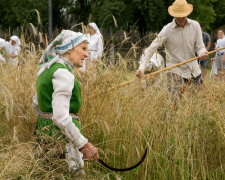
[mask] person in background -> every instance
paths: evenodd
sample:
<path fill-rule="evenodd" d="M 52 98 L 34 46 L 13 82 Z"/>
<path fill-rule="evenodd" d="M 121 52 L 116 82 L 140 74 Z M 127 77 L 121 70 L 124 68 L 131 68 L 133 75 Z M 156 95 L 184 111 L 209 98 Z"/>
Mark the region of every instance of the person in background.
<path fill-rule="evenodd" d="M 219 51 L 215 54 L 215 57 L 211 59 L 213 62 L 213 63 L 215 62 L 216 68 L 217 69 L 213 71 L 218 73 L 213 73 L 217 75 L 218 75 L 223 78 L 225 66 L 225 50 L 221 50 Z M 215 49 L 217 49 L 225 47 L 225 35 L 223 30 L 219 30 L 218 29 L 217 34 L 218 39 L 216 43 Z"/>
<path fill-rule="evenodd" d="M 88 35 L 89 49 L 90 55 L 89 59 L 85 60 L 83 68 L 79 69 L 84 72 L 85 72 L 87 67 L 85 66 L 89 66 L 92 67 L 93 65 L 93 63 L 97 62 L 99 58 L 101 58 L 103 54 L 103 37 L 96 23 L 92 22 L 87 25 L 87 31 Z"/>
<path fill-rule="evenodd" d="M 6 62 L 14 66 L 17 66 L 18 64 L 18 56 L 21 50 L 21 44 L 20 39 L 16 36 L 14 35 L 10 37 L 10 41 L 5 43 L 4 47 L 2 48 L 5 49 L 6 53 Z"/>
<path fill-rule="evenodd" d="M 4 39 L 0 38 L 0 62 L 1 64 L 5 64 L 6 62 L 6 61 L 3 54 L 4 54 L 4 49 L 3 48 L 5 45 L 6 41 Z"/>
<path fill-rule="evenodd" d="M 99 158 L 98 149 L 91 144 L 80 132 L 80 120 L 77 114 L 80 109 L 82 100 L 81 97 L 81 91 L 80 84 L 74 73 L 74 67 L 81 68 L 83 65 L 84 58 L 88 58 L 88 42 L 86 37 L 83 33 L 78 33 L 68 30 L 63 30 L 49 45 L 42 55 L 40 62 L 42 64 L 37 76 L 37 93 L 32 100 L 35 108 L 38 113 L 38 117 L 36 129 L 36 133 L 41 140 L 43 135 L 52 136 L 56 136 L 56 141 L 62 137 L 66 137 L 67 141 L 65 145 L 65 155 L 70 169 L 74 175 L 83 174 L 84 160 L 96 160 Z"/>
<path fill-rule="evenodd" d="M 203 27 L 201 25 L 202 35 L 203 41 L 207 51 L 209 51 L 211 44 L 211 40 L 210 35 L 206 32 L 203 31 Z M 202 76 L 205 77 L 206 73 L 206 69 L 207 59 L 203 60 L 200 59 L 199 62 L 202 73 Z"/>
<path fill-rule="evenodd" d="M 91 61 L 96 61 L 100 58 L 102 57 L 103 53 L 103 37 L 99 30 L 99 29 L 96 24 L 97 23 L 91 22 L 93 23 L 89 23 L 87 27 L 88 33 L 90 36 L 89 42 L 90 58 Z"/>
<path fill-rule="evenodd" d="M 166 66 L 168 67 L 192 58 L 195 57 L 196 52 L 200 60 L 208 57 L 208 52 L 205 47 L 202 39 L 202 35 L 200 26 L 198 22 L 187 18 L 187 17 L 193 10 L 193 6 L 185 1 L 187 0 L 176 0 L 168 9 L 169 14 L 174 18 L 172 22 L 163 27 L 163 28 L 149 47 L 145 49 L 140 59 L 140 66 L 136 73 L 136 77 L 143 77 L 144 71 L 145 63 L 150 59 L 160 46 L 164 45 L 166 54 Z M 168 89 L 170 93 L 174 95 L 179 94 L 184 84 L 188 84 L 192 83 L 198 85 L 202 83 L 201 76 L 201 70 L 196 59 L 196 61 L 194 61 L 172 69 L 167 72 Z"/>

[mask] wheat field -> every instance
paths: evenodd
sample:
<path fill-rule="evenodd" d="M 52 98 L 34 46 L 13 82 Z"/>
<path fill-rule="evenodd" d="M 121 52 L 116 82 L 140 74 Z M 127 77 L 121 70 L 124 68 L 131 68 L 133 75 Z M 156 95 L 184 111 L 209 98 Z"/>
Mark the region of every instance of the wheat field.
<path fill-rule="evenodd" d="M 189 179 L 225 179 L 225 95 L 225 82 L 217 79 L 206 79 L 202 87 L 189 86 L 181 97 L 174 101 L 167 92 L 165 76 L 158 76 L 149 82 L 149 87 L 143 91 L 141 80 L 111 92 L 105 90 L 109 88 L 134 78 L 134 73 L 126 68 L 126 58 L 121 57 L 117 66 L 101 67 L 98 72 L 94 71 L 86 74 L 80 74 L 75 71 L 82 84 L 83 105 L 79 114 L 81 119 L 82 129 L 83 134 L 99 149 L 101 158 L 110 165 L 118 168 L 122 168 L 135 164 L 140 158 L 147 146 L 148 154 L 144 162 L 137 168 L 131 171 L 117 173 L 106 169 L 96 162 L 85 162 L 86 175 L 81 179 L 128 180 L 146 180 L 157 179 L 161 180 L 174 179 L 184 180 Z M 58 151 L 62 151 L 62 141 L 52 141 L 52 146 L 48 152 L 38 145 L 34 133 L 36 122 L 36 118 L 31 104 L 35 89 L 36 74 L 38 70 L 37 61 L 43 49 L 35 47 L 32 43 L 22 45 L 25 47 L 19 57 L 20 65 L 16 67 L 5 65 L 0 65 L 0 167 L 0 179 L 5 180 L 18 179 L 72 179 L 65 161 L 57 156 Z M 100 95 L 96 96 L 99 92 L 105 92 Z"/>

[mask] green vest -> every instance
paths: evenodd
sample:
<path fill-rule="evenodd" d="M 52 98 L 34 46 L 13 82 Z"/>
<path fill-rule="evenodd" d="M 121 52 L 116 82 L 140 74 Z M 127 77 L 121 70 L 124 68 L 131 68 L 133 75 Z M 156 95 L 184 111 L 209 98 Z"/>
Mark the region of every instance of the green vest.
<path fill-rule="evenodd" d="M 52 112 L 52 95 L 54 91 L 52 81 L 53 75 L 56 71 L 57 69 L 61 68 L 66 69 L 72 73 L 73 74 L 72 70 L 66 65 L 64 65 L 60 63 L 54 63 L 50 68 L 46 70 L 38 77 L 37 82 L 37 92 L 38 102 L 39 108 L 41 112 Z M 69 113 L 78 113 L 80 109 L 82 101 L 81 96 L 81 90 L 80 85 L 77 79 L 75 77 L 74 82 L 74 87 L 72 91 L 72 94 L 70 102 L 70 108 Z M 51 136 L 51 135 L 56 134 L 60 134 L 59 128 L 53 124 L 53 121 L 49 120 L 43 119 L 39 117 L 37 122 L 36 133 L 40 134 L 44 133 Z M 80 125 L 77 119 L 72 119 L 73 123 L 80 129 Z"/>
<path fill-rule="evenodd" d="M 69 67 L 60 63 L 54 63 L 50 68 L 46 70 L 38 77 L 37 84 L 37 88 L 38 104 L 41 112 L 52 112 L 52 95 L 54 91 L 52 81 L 53 75 L 57 69 L 61 68 L 66 69 L 72 73 Z M 81 90 L 80 85 L 77 79 L 75 77 L 74 83 L 74 87 L 72 91 L 72 94 L 70 102 L 70 108 L 69 112 L 72 113 L 78 113 L 80 109 L 82 101 L 81 96 Z"/>

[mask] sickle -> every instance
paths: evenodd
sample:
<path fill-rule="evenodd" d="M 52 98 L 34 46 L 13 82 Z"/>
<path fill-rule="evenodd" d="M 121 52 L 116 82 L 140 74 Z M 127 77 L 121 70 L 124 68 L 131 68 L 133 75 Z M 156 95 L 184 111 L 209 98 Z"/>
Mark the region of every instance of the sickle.
<path fill-rule="evenodd" d="M 130 167 L 124 168 L 118 168 L 112 167 L 106 164 L 103 160 L 99 159 L 98 158 L 98 162 L 108 169 L 112 170 L 113 171 L 128 171 L 133 169 L 137 167 L 141 164 L 142 164 L 142 163 L 146 157 L 147 155 L 148 148 L 146 148 L 144 153 L 141 159 L 134 165 Z"/>

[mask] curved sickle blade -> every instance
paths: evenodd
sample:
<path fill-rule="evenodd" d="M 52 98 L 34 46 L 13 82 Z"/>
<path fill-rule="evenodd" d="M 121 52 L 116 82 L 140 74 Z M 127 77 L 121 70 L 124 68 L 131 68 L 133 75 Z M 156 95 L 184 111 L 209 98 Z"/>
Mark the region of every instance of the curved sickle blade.
<path fill-rule="evenodd" d="M 148 148 L 146 148 L 144 154 L 140 160 L 139 162 L 138 162 L 134 165 L 130 167 L 126 168 L 120 168 L 122 169 L 118 168 L 115 168 L 110 166 L 106 164 L 103 160 L 100 159 L 97 161 L 105 167 L 113 171 L 128 171 L 133 169 L 137 167 L 143 162 L 147 155 Z"/>

